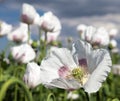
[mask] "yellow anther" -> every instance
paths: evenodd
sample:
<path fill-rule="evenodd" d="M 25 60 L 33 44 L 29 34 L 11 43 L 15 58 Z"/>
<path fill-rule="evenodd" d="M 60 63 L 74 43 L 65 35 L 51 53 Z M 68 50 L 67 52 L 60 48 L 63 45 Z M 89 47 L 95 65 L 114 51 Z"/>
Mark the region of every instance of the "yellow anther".
<path fill-rule="evenodd" d="M 74 79 L 75 79 L 83 85 L 84 84 L 86 80 L 84 80 L 86 76 L 86 73 L 84 69 L 80 67 L 76 67 L 78 68 L 74 68 L 72 71 L 72 74 L 71 74 Z"/>

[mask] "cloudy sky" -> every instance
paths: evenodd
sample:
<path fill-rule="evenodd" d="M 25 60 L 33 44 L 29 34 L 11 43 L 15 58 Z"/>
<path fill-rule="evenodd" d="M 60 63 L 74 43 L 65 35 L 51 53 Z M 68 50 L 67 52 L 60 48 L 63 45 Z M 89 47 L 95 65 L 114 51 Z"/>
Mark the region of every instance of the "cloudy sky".
<path fill-rule="evenodd" d="M 120 24 L 120 0 L 0 0 L 0 20 L 6 21 L 6 22 L 11 24 L 15 26 L 19 25 L 21 8 L 23 3 L 28 3 L 34 6 L 39 13 L 39 14 L 43 14 L 44 12 L 51 11 L 60 19 L 62 25 L 62 29 L 60 37 L 62 38 L 60 39 L 64 39 L 68 36 L 70 36 L 76 39 L 78 36 L 78 34 L 76 30 L 77 25 L 81 24 L 82 23 L 89 25 L 95 25 L 103 23 L 108 24 L 113 24 L 119 28 Z M 1 42 L 6 40 L 5 38 L 1 38 L 0 41 L 0 46 L 2 46 L 4 44 Z M 120 36 L 119 33 L 118 36 Z"/>

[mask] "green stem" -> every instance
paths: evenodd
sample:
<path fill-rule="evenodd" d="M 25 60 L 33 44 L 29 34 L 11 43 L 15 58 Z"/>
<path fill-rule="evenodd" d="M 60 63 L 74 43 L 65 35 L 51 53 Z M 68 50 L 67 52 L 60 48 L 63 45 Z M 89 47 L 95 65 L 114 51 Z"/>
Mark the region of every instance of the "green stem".
<path fill-rule="evenodd" d="M 45 36 L 43 49 L 43 57 L 45 57 L 47 49 L 47 32 L 45 32 Z"/>
<path fill-rule="evenodd" d="M 42 32 L 41 28 L 39 28 L 39 44 L 41 44 L 41 40 Z"/>
<path fill-rule="evenodd" d="M 66 101 L 67 97 L 68 91 L 65 90 L 64 93 L 64 100 L 62 101 Z"/>
<path fill-rule="evenodd" d="M 101 101 L 100 98 L 100 92 L 99 91 L 95 94 L 97 94 L 96 99 L 96 101 Z"/>
<path fill-rule="evenodd" d="M 53 93 L 50 93 L 48 96 L 46 101 L 50 101 L 50 97 L 53 96 L 53 101 L 56 101 L 55 97 Z"/>
<path fill-rule="evenodd" d="M 2 79 L 2 75 L 3 71 L 0 65 L 0 82 Z"/>
<path fill-rule="evenodd" d="M 15 70 L 13 75 L 16 77 L 18 76 L 19 72 L 20 70 L 20 72 L 23 71 L 24 73 L 25 69 L 26 68 L 19 67 L 18 66 Z"/>
<path fill-rule="evenodd" d="M 22 86 L 23 89 L 28 99 L 28 101 L 33 101 L 32 98 L 32 96 L 29 91 L 26 87 L 23 82 L 18 79 L 13 77 L 13 78 L 10 79 L 6 82 L 5 82 L 1 88 L 0 93 L 0 101 L 3 101 L 4 98 L 8 88 L 9 88 L 9 86 L 13 85 L 11 84 L 16 84 L 16 83 Z"/>
<path fill-rule="evenodd" d="M 87 101 L 90 101 L 90 95 L 86 92 L 85 91 Z"/>
<path fill-rule="evenodd" d="M 17 101 L 17 83 L 15 86 L 15 96 L 14 101 Z"/>
<path fill-rule="evenodd" d="M 29 45 L 30 37 L 31 39 L 30 30 L 30 25 L 28 23 L 28 41 L 27 41 Z"/>
<path fill-rule="evenodd" d="M 45 30 L 45 44 L 47 44 L 47 32 Z"/>

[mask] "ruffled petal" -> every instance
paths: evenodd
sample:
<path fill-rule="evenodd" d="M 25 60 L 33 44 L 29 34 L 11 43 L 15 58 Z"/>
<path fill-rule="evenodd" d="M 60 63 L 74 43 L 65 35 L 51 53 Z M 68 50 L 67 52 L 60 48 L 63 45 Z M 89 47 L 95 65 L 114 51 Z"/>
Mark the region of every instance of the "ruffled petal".
<path fill-rule="evenodd" d="M 72 56 L 70 51 L 67 49 L 66 48 L 62 48 L 52 47 L 50 51 L 50 55 L 51 57 L 55 57 L 59 59 L 59 61 L 64 65 L 62 66 L 67 66 L 68 68 L 72 68 L 77 67 L 77 66 Z"/>
<path fill-rule="evenodd" d="M 55 87 L 68 90 L 73 90 L 77 89 L 81 87 L 80 83 L 73 79 L 69 79 L 59 78 L 58 79 L 54 79 L 53 81 L 49 83 L 45 83 L 44 85 L 49 88 L 54 88 Z"/>
<path fill-rule="evenodd" d="M 54 57 L 50 57 L 48 58 L 44 58 L 46 59 L 42 60 L 41 65 L 41 69 L 43 69 L 46 74 L 47 72 L 53 74 L 53 76 L 52 78 L 58 78 L 59 76 L 58 75 L 58 71 L 63 65 L 59 60 L 58 58 Z M 51 77 L 52 75 L 47 75 Z M 44 75 L 44 74 L 43 73 L 43 75 Z M 48 81 L 49 81 L 49 80 L 48 79 Z"/>
<path fill-rule="evenodd" d="M 84 86 L 83 88 L 84 88 L 86 92 L 90 93 L 97 92 L 101 86 L 103 81 L 105 81 L 106 78 L 111 69 L 112 64 L 110 56 L 108 51 L 103 49 L 99 49 L 99 50 L 92 52 L 95 53 L 93 57 L 94 57 L 94 61 L 92 61 L 96 63 L 94 64 L 97 65 L 95 69 L 94 67 L 91 71 L 92 73 L 87 82 Z"/>
<path fill-rule="evenodd" d="M 77 41 L 73 44 L 72 53 L 74 59 L 77 65 L 78 64 L 79 66 L 79 61 L 84 59 L 84 61 L 85 59 L 88 67 L 89 67 L 90 62 L 89 64 L 90 59 L 91 51 L 92 53 L 92 48 L 90 44 L 84 41 L 79 40 Z"/>

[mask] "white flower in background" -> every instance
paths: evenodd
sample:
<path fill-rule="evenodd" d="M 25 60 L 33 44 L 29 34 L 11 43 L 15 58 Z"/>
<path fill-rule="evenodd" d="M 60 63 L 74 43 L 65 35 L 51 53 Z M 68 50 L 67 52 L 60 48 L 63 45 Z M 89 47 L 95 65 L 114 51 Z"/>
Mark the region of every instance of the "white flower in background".
<path fill-rule="evenodd" d="M 15 42 L 27 42 L 28 38 L 28 28 L 27 24 L 23 23 L 20 23 L 20 26 L 16 29 L 8 34 L 8 39 Z"/>
<path fill-rule="evenodd" d="M 39 82 L 43 84 L 47 87 L 56 87 L 69 90 L 73 90 L 82 87 L 84 88 L 86 92 L 90 93 L 97 92 L 101 86 L 103 81 L 105 81 L 106 78 L 111 69 L 111 59 L 109 54 L 107 50 L 103 49 L 99 49 L 93 50 L 91 46 L 87 43 L 82 41 L 77 41 L 73 46 L 72 52 L 65 48 L 62 48 L 52 47 L 47 56 L 44 60 L 42 60 L 40 68 L 40 78 L 34 82 Z M 30 72 L 25 76 L 29 76 L 25 78 L 27 79 L 24 79 L 27 85 L 31 85 L 29 80 L 33 80 L 32 78 L 30 79 L 29 77 Z M 36 76 L 37 78 L 37 75 Z M 38 86 L 38 83 L 37 84 Z"/>
<path fill-rule="evenodd" d="M 12 29 L 12 25 L 8 24 L 5 22 L 0 21 L 0 36 L 3 36 L 9 33 Z"/>
<path fill-rule="evenodd" d="M 70 99 L 75 100 L 79 98 L 79 94 L 75 92 L 75 93 L 70 91 L 67 96 L 67 99 Z"/>
<path fill-rule="evenodd" d="M 80 35 L 81 39 L 85 39 L 85 35 L 84 34 L 86 30 L 87 26 L 83 24 L 81 24 L 77 26 L 77 31 Z"/>
<path fill-rule="evenodd" d="M 84 33 L 85 39 L 82 40 L 86 40 L 86 41 L 91 43 L 91 42 L 93 38 L 96 33 L 97 28 L 96 30 L 96 28 L 92 26 L 88 26 L 86 29 L 86 31 Z"/>
<path fill-rule="evenodd" d="M 98 47 L 104 46 L 108 46 L 110 40 L 108 32 L 105 30 L 106 29 L 102 27 L 96 28 L 92 26 L 88 26 L 82 35 L 81 39 L 86 41 L 90 43 L 94 46 L 100 46 Z"/>
<path fill-rule="evenodd" d="M 37 24 L 38 26 L 39 24 L 40 28 L 46 32 L 57 32 L 61 30 L 61 24 L 58 18 L 51 12 L 47 12 L 42 16 L 41 16 Z"/>
<path fill-rule="evenodd" d="M 12 47 L 11 49 L 11 53 L 14 59 L 19 62 L 23 63 L 27 63 L 34 59 L 36 55 L 34 51 L 30 45 L 26 44 L 22 44 L 22 45 Z"/>
<path fill-rule="evenodd" d="M 7 58 L 5 58 L 2 60 L 8 64 L 10 64 L 10 60 Z"/>
<path fill-rule="evenodd" d="M 40 74 L 40 65 L 39 67 L 36 63 L 32 62 L 30 63 L 28 63 L 27 66 L 25 74 L 23 79 L 28 86 L 28 87 L 32 88 L 36 86 L 41 83 L 40 80 L 41 75 Z"/>
<path fill-rule="evenodd" d="M 120 75 L 120 65 L 118 64 L 116 64 L 112 66 L 112 72 L 117 75 Z"/>
<path fill-rule="evenodd" d="M 117 46 L 117 41 L 113 39 L 111 39 L 109 45 L 109 49 L 110 49 L 112 53 L 119 53 L 119 50 Z"/>
<path fill-rule="evenodd" d="M 110 39 L 110 44 L 112 48 L 116 48 L 117 46 L 117 41 L 113 39 L 111 41 Z"/>
<path fill-rule="evenodd" d="M 108 45 L 110 41 L 108 32 L 104 29 L 106 28 L 100 27 L 100 29 L 99 27 L 93 36 L 91 42 L 93 43 L 91 44 L 96 44 L 102 46 L 108 46 Z"/>
<path fill-rule="evenodd" d="M 34 20 L 38 15 L 39 17 L 39 14 L 38 14 L 33 6 L 29 4 L 25 3 L 22 5 L 22 10 L 21 21 L 28 24 L 33 24 Z"/>
<path fill-rule="evenodd" d="M 47 32 L 47 41 L 48 43 L 54 41 L 56 41 L 60 33 L 60 31 L 56 32 Z M 45 38 L 45 36 L 43 34 L 41 38 L 43 41 Z"/>
<path fill-rule="evenodd" d="M 58 18 L 51 12 L 47 12 L 42 16 L 40 17 L 36 17 L 35 22 L 34 20 L 34 24 L 38 25 L 39 26 L 41 30 L 45 32 L 46 35 L 47 33 L 47 40 L 48 44 L 49 42 L 57 40 L 58 35 L 59 36 L 61 29 L 61 24 Z M 41 38 L 43 41 L 45 39 L 45 35 L 43 34 Z"/>
<path fill-rule="evenodd" d="M 110 38 L 114 38 L 118 33 L 118 29 L 116 28 L 112 28 L 112 30 L 111 28 L 109 32 Z"/>

